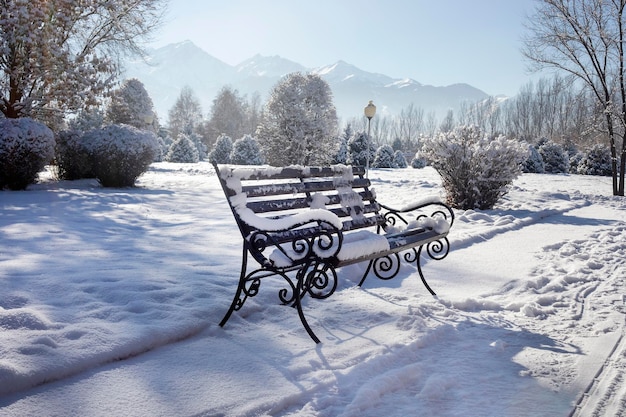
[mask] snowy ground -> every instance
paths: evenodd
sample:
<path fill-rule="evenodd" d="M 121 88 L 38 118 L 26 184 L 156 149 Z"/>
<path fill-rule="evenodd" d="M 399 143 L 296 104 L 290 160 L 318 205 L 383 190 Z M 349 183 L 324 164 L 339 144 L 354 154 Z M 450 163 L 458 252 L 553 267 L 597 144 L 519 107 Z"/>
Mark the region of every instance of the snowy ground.
<path fill-rule="evenodd" d="M 305 307 L 309 321 L 323 343 L 315 346 L 302 328 L 294 309 L 277 304 L 278 279 L 265 281 L 260 294 L 235 313 L 224 329 L 217 325 L 230 302 L 238 274 L 241 238 L 209 164 L 154 164 L 133 189 L 102 189 L 93 181 L 62 182 L 44 181 L 25 192 L 0 191 L 0 416 L 384 416 L 617 416 L 626 414 L 626 340 L 624 336 L 626 301 L 626 199 L 610 196 L 610 178 L 524 174 L 495 210 L 458 212 L 451 234 L 452 252 L 443 262 L 428 261 L 423 269 L 439 299 L 429 296 L 412 267 L 405 267 L 393 281 L 383 282 L 371 277 L 361 289 L 354 286 L 362 265 L 342 269 L 340 289 L 327 301 L 307 300 Z M 439 192 L 439 176 L 429 168 L 422 170 L 372 170 L 370 174 L 380 201 L 401 207 L 421 195 Z"/>

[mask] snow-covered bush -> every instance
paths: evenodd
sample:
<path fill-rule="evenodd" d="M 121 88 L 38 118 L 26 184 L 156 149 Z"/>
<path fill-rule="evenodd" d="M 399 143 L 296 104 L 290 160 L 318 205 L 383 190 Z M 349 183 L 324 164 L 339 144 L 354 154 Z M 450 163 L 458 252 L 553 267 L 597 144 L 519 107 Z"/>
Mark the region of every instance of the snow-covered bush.
<path fill-rule="evenodd" d="M 525 144 L 500 136 L 494 139 L 487 138 L 477 126 L 462 126 L 448 132 L 443 132 L 432 138 L 424 141 L 422 150 L 423 154 L 434 168 L 438 171 L 442 178 L 443 186 L 446 191 L 447 202 L 453 207 L 461 209 L 490 209 L 507 191 L 508 186 L 521 172 L 521 165 L 528 155 L 528 148 Z"/>
<path fill-rule="evenodd" d="M 348 155 L 348 147 L 347 142 L 345 138 L 342 137 L 338 139 L 338 148 L 333 160 L 334 165 L 335 164 L 345 164 L 347 163 Z"/>
<path fill-rule="evenodd" d="M 411 161 L 411 167 L 415 169 L 419 169 L 423 168 L 427 166 L 427 162 L 426 160 L 420 152 L 417 152 L 414 157 Z"/>
<path fill-rule="evenodd" d="M 203 142 L 202 138 L 199 134 L 192 133 L 189 137 L 192 142 L 195 146 L 198 152 L 198 160 L 201 161 L 207 159 L 208 153 L 208 149 L 207 145 Z"/>
<path fill-rule="evenodd" d="M 577 174 L 579 173 L 578 169 L 581 162 L 585 157 L 585 153 L 579 151 L 572 155 L 569 159 L 569 173 L 573 174 Z"/>
<path fill-rule="evenodd" d="M 405 157 L 403 152 L 400 150 L 396 150 L 394 153 L 394 166 L 398 168 L 407 168 L 408 165 Z"/>
<path fill-rule="evenodd" d="M 71 180 L 94 177 L 93 171 L 91 167 L 91 160 L 90 155 L 83 141 L 83 132 L 78 130 L 65 130 L 57 133 L 56 138 L 56 142 L 55 157 L 57 165 L 57 174 L 60 179 Z"/>
<path fill-rule="evenodd" d="M 46 126 L 29 118 L 12 119 L 0 119 L 0 190 L 6 187 L 12 190 L 22 190 L 35 181 L 38 173 L 45 165 L 51 161 L 54 155 L 55 140 L 53 132 Z"/>
<path fill-rule="evenodd" d="M 347 163 L 351 165 L 361 166 L 365 166 L 367 162 L 367 158 L 368 138 L 366 133 L 362 132 L 355 132 L 348 142 L 348 152 Z M 376 150 L 373 144 L 370 141 L 369 146 L 369 162 L 372 163 L 374 159 Z"/>
<path fill-rule="evenodd" d="M 372 167 L 377 168 L 394 168 L 394 153 L 393 148 L 389 145 L 386 144 L 379 147 L 376 151 L 372 165 Z"/>
<path fill-rule="evenodd" d="M 120 187 L 133 186 L 136 180 L 149 166 L 153 162 L 158 151 L 158 144 L 156 136 L 151 132 L 142 130 L 126 125 L 109 125 L 99 129 L 91 130 L 84 135 L 82 140 L 90 156 L 92 169 L 95 176 L 104 187 Z"/>
<path fill-rule="evenodd" d="M 528 173 L 545 173 L 545 168 L 542 156 L 534 145 L 529 145 L 529 156 L 523 164 L 522 168 L 523 172 Z"/>
<path fill-rule="evenodd" d="M 226 164 L 230 163 L 230 154 L 232 153 L 233 145 L 232 139 L 228 136 L 223 134 L 217 138 L 209 155 L 209 161 L 212 163 L 222 164 Z"/>
<path fill-rule="evenodd" d="M 552 141 L 548 141 L 541 144 L 538 150 L 544 162 L 544 168 L 546 173 L 569 173 L 569 156 L 562 146 Z"/>
<path fill-rule="evenodd" d="M 263 160 L 259 143 L 250 135 L 245 135 L 234 142 L 232 152 L 230 156 L 230 160 L 232 164 L 245 165 L 259 165 L 263 164 Z"/>
<path fill-rule="evenodd" d="M 577 173 L 585 175 L 612 176 L 611 157 L 610 150 L 606 145 L 596 144 L 586 151 L 579 163 L 577 169 Z"/>
<path fill-rule="evenodd" d="M 167 162 L 182 163 L 195 163 L 199 161 L 199 155 L 198 150 L 194 142 L 186 135 L 181 133 L 175 141 L 171 145 L 165 159 Z"/>

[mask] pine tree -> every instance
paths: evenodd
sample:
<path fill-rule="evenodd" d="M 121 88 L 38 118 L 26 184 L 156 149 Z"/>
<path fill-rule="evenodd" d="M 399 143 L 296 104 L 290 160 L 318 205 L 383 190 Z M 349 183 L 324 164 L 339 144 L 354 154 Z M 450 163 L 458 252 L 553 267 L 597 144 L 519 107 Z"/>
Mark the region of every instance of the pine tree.
<path fill-rule="evenodd" d="M 184 134 L 180 134 L 176 140 L 172 144 L 165 158 L 165 161 L 179 163 L 195 163 L 199 161 L 199 154 L 196 146 L 188 136 Z"/>
<path fill-rule="evenodd" d="M 348 155 L 348 147 L 346 139 L 344 137 L 340 137 L 339 139 L 339 143 L 337 151 L 335 155 L 333 163 L 338 164 L 345 164 L 347 163 Z"/>
<path fill-rule="evenodd" d="M 394 168 L 394 152 L 393 148 L 389 145 L 386 144 L 379 147 L 376 151 L 373 163 L 372 162 L 372 167 L 377 168 Z"/>
<path fill-rule="evenodd" d="M 119 89 L 113 91 L 110 103 L 106 111 L 106 118 L 109 123 L 130 125 L 141 130 L 147 130 L 156 133 L 159 129 L 157 116 L 154 110 L 153 102 L 144 86 L 142 82 L 135 78 L 125 80 Z"/>
<path fill-rule="evenodd" d="M 263 164 L 263 159 L 261 153 L 261 149 L 258 142 L 250 135 L 245 135 L 234 142 L 232 152 L 230 156 L 230 163 L 241 165 L 259 165 Z"/>
<path fill-rule="evenodd" d="M 348 154 L 347 163 L 351 165 L 366 166 L 367 162 L 367 154 L 368 142 L 369 142 L 369 160 L 370 164 L 373 162 L 375 155 L 376 149 L 373 144 L 367 140 L 367 134 L 363 132 L 355 132 L 348 142 Z"/>
<path fill-rule="evenodd" d="M 569 172 L 569 156 L 562 146 L 552 141 L 547 141 L 540 145 L 538 150 L 543 160 L 546 173 L 565 173 Z"/>
<path fill-rule="evenodd" d="M 407 168 L 408 165 L 405 157 L 403 152 L 400 150 L 396 150 L 394 153 L 394 167 L 399 168 Z"/>
<path fill-rule="evenodd" d="M 524 163 L 522 167 L 523 172 L 530 173 L 545 173 L 545 167 L 544 163 L 543 158 L 535 146 L 529 145 L 529 155 L 527 159 Z"/>
<path fill-rule="evenodd" d="M 213 163 L 222 164 L 226 164 L 231 163 L 230 157 L 233 150 L 233 144 L 232 140 L 229 136 L 225 135 L 220 135 L 217 140 L 214 144 L 212 150 L 209 155 L 209 161 Z"/>

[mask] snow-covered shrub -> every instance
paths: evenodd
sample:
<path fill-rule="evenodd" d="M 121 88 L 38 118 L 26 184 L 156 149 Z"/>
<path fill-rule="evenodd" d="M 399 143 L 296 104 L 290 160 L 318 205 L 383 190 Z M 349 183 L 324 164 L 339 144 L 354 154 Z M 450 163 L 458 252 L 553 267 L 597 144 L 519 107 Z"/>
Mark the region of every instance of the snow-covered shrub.
<path fill-rule="evenodd" d="M 411 161 L 411 167 L 415 169 L 419 169 L 423 168 L 427 166 L 427 161 L 420 152 L 417 152 L 414 157 Z"/>
<path fill-rule="evenodd" d="M 578 174 L 579 172 L 579 166 L 581 162 L 585 157 L 585 153 L 581 152 L 577 152 L 571 156 L 570 155 L 569 162 L 569 173 L 574 174 Z"/>
<path fill-rule="evenodd" d="M 612 176 L 611 157 L 610 150 L 606 145 L 596 144 L 586 151 L 583 157 L 579 162 L 577 172 L 584 175 Z"/>
<path fill-rule="evenodd" d="M 372 167 L 377 168 L 394 168 L 394 152 L 391 146 L 386 144 L 379 147 L 376 151 L 372 165 Z"/>
<path fill-rule="evenodd" d="M 403 152 L 400 150 L 396 150 L 394 153 L 394 166 L 398 168 L 407 168 L 408 165 L 405 157 Z"/>
<path fill-rule="evenodd" d="M 91 165 L 90 155 L 83 140 L 83 132 L 78 130 L 65 130 L 57 133 L 56 138 L 56 142 L 55 157 L 57 165 L 57 174 L 60 179 L 71 180 L 75 180 L 85 178 L 95 177 Z"/>
<path fill-rule="evenodd" d="M 562 146 L 552 141 L 548 141 L 541 144 L 538 150 L 542 157 L 544 164 L 545 173 L 569 173 L 569 156 Z"/>
<path fill-rule="evenodd" d="M 178 138 L 172 143 L 165 158 L 166 162 L 183 163 L 195 163 L 199 161 L 199 155 L 198 150 L 194 142 L 185 134 L 179 134 Z"/>
<path fill-rule="evenodd" d="M 529 156 L 523 164 L 522 168 L 523 172 L 528 173 L 545 173 L 545 168 L 542 156 L 534 145 L 529 145 Z"/>
<path fill-rule="evenodd" d="M 198 152 L 198 160 L 201 161 L 207 159 L 208 153 L 208 149 L 207 145 L 203 142 L 202 137 L 196 134 L 192 133 L 190 136 L 190 140 L 194 143 Z"/>
<path fill-rule="evenodd" d="M 230 156 L 230 160 L 232 164 L 245 165 L 259 165 L 263 164 L 263 159 L 261 153 L 261 149 L 259 144 L 252 136 L 247 134 L 234 142 L 232 152 Z"/>
<path fill-rule="evenodd" d="M 158 151 L 158 143 L 154 133 L 125 125 L 109 125 L 99 129 L 95 129 L 88 132 L 83 136 L 83 143 L 90 155 L 92 168 L 95 176 L 104 187 L 120 187 L 133 186 L 136 180 L 149 166 L 153 162 Z"/>
<path fill-rule="evenodd" d="M 338 141 L 338 148 L 333 160 L 334 165 L 335 164 L 345 164 L 347 163 L 348 155 L 348 147 L 347 142 L 345 138 L 341 137 Z"/>
<path fill-rule="evenodd" d="M 22 190 L 35 181 L 37 175 L 54 156 L 55 141 L 53 132 L 46 126 L 29 118 L 21 118 L 19 119 L 0 119 L 0 190 L 6 187 L 12 190 Z"/>
<path fill-rule="evenodd" d="M 446 191 L 447 202 L 453 207 L 461 209 L 490 209 L 507 191 L 508 186 L 521 172 L 521 165 L 528 155 L 528 148 L 525 144 L 500 136 L 494 139 L 487 138 L 477 126 L 462 126 L 448 132 L 443 132 L 432 138 L 424 141 L 422 152 L 433 167 L 438 171 L 442 178 L 443 186 Z"/>
<path fill-rule="evenodd" d="M 351 165 L 366 166 L 368 155 L 367 151 L 369 142 L 369 162 L 372 163 L 374 159 L 376 150 L 373 144 L 369 141 L 366 133 L 362 132 L 355 132 L 348 142 L 348 152 L 347 163 Z"/>
<path fill-rule="evenodd" d="M 223 134 L 217 138 L 209 155 L 209 161 L 213 163 L 222 164 L 226 164 L 230 163 L 230 154 L 232 153 L 233 145 L 232 139 L 228 136 Z"/>

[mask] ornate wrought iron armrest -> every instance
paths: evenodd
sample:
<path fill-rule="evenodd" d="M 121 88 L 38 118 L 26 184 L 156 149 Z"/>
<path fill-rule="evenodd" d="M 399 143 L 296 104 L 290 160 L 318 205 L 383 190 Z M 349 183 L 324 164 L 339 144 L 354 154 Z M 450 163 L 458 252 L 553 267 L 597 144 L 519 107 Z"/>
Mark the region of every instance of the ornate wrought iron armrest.
<path fill-rule="evenodd" d="M 440 216 L 448 222 L 449 227 L 452 226 L 455 217 L 452 208 L 447 205 L 437 198 L 435 199 L 427 199 L 398 209 L 390 207 L 380 203 L 379 206 L 386 211 L 383 215 L 385 217 L 387 225 L 393 226 L 397 225 L 398 221 L 402 222 L 404 225 L 408 225 L 409 221 L 401 214 L 407 214 L 416 211 L 422 211 L 422 214 L 416 215 L 416 220 L 428 217 L 434 218 Z M 434 210 L 429 214 L 423 214 L 428 210 L 423 210 L 431 206 L 434 206 Z"/>
<path fill-rule="evenodd" d="M 341 229 L 335 224 L 324 219 L 311 219 L 295 222 L 290 222 L 287 227 L 281 229 L 275 228 L 271 230 L 255 230 L 247 237 L 253 257 L 261 264 L 270 268 L 288 268 L 314 258 L 320 260 L 334 263 L 343 243 L 343 234 Z M 273 249 L 266 252 L 269 247 Z"/>

